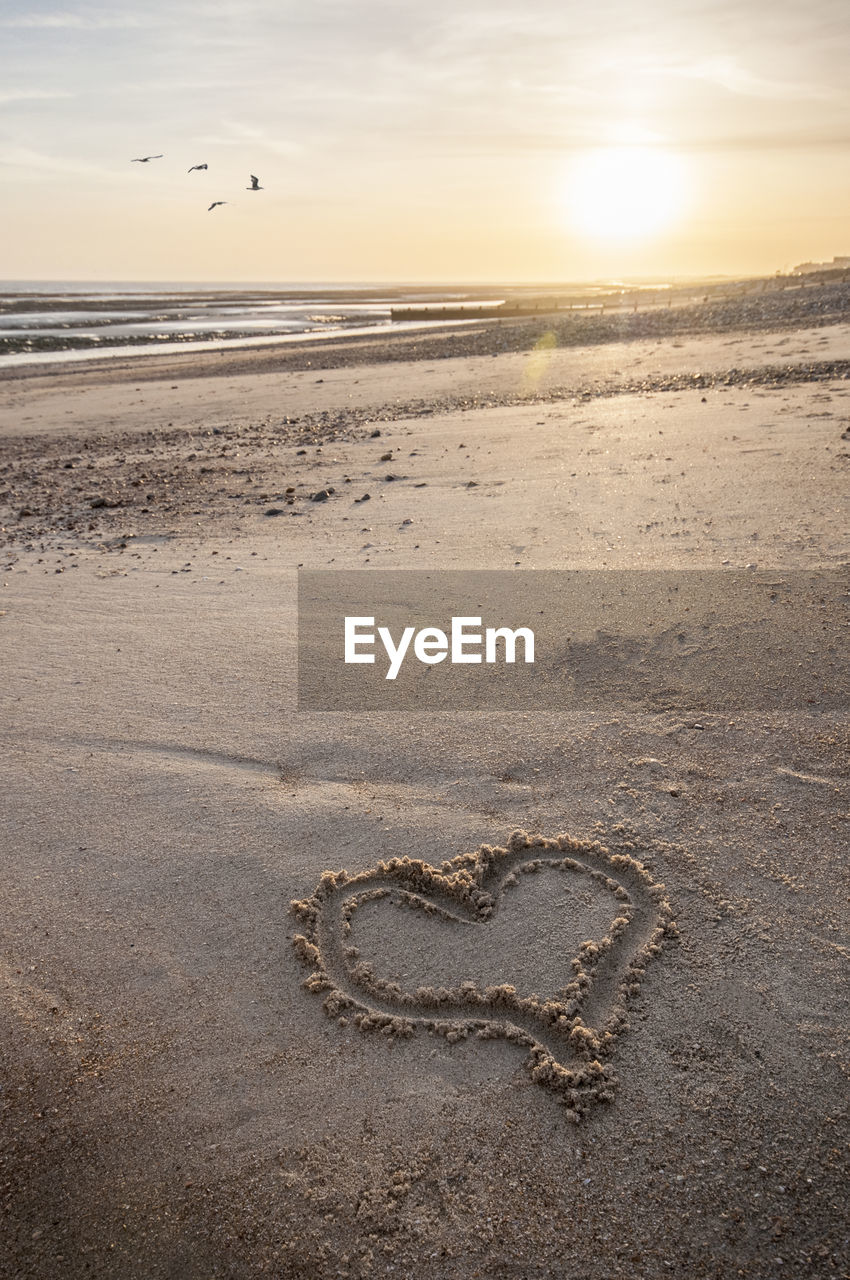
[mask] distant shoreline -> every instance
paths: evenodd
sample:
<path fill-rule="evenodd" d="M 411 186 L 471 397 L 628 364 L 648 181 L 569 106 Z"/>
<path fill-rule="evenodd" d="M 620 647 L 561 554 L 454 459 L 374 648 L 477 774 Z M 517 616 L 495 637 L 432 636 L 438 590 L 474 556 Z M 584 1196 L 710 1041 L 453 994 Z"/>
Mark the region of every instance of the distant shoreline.
<path fill-rule="evenodd" d="M 187 349 L 198 352 L 334 341 L 341 339 L 383 337 L 392 325 L 393 335 L 412 329 L 498 320 L 517 322 L 546 318 L 568 342 L 601 340 L 583 323 L 570 325 L 574 313 L 633 314 L 676 309 L 687 313 L 691 333 L 715 328 L 717 308 L 728 312 L 719 323 L 739 325 L 729 307 L 740 302 L 761 328 L 763 310 L 769 324 L 777 312 L 791 312 L 794 322 L 812 312 L 812 293 L 841 294 L 846 283 L 843 272 L 828 272 L 816 277 L 771 277 L 750 280 L 635 283 L 566 284 L 546 286 L 439 286 L 275 288 L 147 287 L 120 284 L 88 287 L 84 282 L 16 282 L 0 287 L 0 369 L 91 360 L 170 356 Z M 679 331 L 680 323 L 636 321 L 638 336 Z M 830 296 L 829 313 L 841 312 L 843 304 Z M 603 326 L 602 342 L 613 335 Z"/>
<path fill-rule="evenodd" d="M 703 301 L 684 303 L 671 294 L 669 306 L 645 305 L 636 310 L 625 307 L 588 311 L 569 311 L 524 318 L 431 322 L 370 328 L 364 332 L 344 331 L 248 338 L 229 345 L 186 342 L 169 351 L 146 347 L 130 352 L 89 352 L 84 360 L 65 352 L 51 353 L 50 358 L 0 362 L 0 381 L 73 374 L 81 379 L 115 382 L 142 378 L 163 379 L 178 375 L 221 376 L 243 373 L 338 367 L 388 362 L 442 359 L 530 351 L 540 342 L 556 347 L 596 346 L 607 343 L 739 332 L 765 332 L 838 324 L 850 320 L 850 283 L 841 278 L 778 289 L 717 290 Z"/>

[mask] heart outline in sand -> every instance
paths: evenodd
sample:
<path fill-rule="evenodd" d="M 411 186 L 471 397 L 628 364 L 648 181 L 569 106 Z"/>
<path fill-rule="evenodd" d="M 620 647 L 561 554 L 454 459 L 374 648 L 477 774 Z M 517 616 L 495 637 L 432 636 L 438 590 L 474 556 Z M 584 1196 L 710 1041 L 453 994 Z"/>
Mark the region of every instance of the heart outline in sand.
<path fill-rule="evenodd" d="M 297 955 L 312 970 L 304 985 L 310 991 L 324 993 L 323 1007 L 328 1016 L 391 1036 L 410 1036 L 422 1028 L 455 1042 L 474 1034 L 481 1040 L 501 1038 L 529 1049 L 525 1064 L 535 1082 L 552 1090 L 564 1104 L 568 1117 L 577 1121 L 594 1101 L 613 1101 L 616 1078 L 610 1061 L 618 1034 L 628 1026 L 628 1010 L 637 993 L 648 963 L 677 931 L 663 885 L 655 883 L 643 864 L 626 854 L 612 854 L 598 842 L 578 841 L 566 834 L 550 839 L 515 830 L 504 848 L 487 845 L 436 866 L 405 857 L 388 859 L 361 873 L 325 872 L 311 898 L 291 903 L 291 910 L 305 928 L 292 939 Z M 360 904 L 370 899 L 394 896 L 400 903 L 452 920 L 486 924 L 499 909 L 503 893 L 522 875 L 546 867 L 568 872 L 583 871 L 606 886 L 621 905 L 605 937 L 582 943 L 570 961 L 564 985 L 553 997 L 521 996 L 508 984 L 480 988 L 468 980 L 455 988 L 420 988 L 411 992 L 375 975 L 351 942 L 351 919 Z"/>

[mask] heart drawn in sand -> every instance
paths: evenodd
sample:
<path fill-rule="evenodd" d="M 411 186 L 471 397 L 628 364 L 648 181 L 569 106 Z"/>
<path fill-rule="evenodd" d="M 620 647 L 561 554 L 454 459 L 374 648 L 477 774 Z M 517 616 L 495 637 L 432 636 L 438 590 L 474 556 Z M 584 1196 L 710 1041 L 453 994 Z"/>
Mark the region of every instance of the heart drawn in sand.
<path fill-rule="evenodd" d="M 455 1042 L 473 1035 L 482 1040 L 501 1038 L 528 1048 L 526 1064 L 534 1080 L 559 1095 L 570 1118 L 576 1121 L 594 1100 L 611 1101 L 616 1082 L 610 1059 L 648 963 L 677 932 L 665 891 L 636 859 L 565 835 L 549 839 L 516 831 L 503 849 L 486 846 L 436 866 L 404 857 L 389 859 L 360 874 L 325 872 L 311 898 L 291 904 L 305 931 L 292 938 L 297 952 L 312 971 L 304 986 L 323 995 L 326 1014 L 387 1035 L 411 1036 L 421 1027 Z M 387 909 L 403 908 L 390 927 Z"/>

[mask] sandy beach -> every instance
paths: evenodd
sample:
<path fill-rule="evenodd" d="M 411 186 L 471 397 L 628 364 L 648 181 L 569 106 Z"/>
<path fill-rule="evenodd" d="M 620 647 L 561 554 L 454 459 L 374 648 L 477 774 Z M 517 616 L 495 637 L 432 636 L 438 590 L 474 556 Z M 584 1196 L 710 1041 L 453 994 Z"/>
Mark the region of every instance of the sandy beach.
<path fill-rule="evenodd" d="M 850 396 L 850 287 L 826 284 L 796 292 L 568 323 L 546 319 L 278 348 L 7 368 L 0 375 L 0 559 L 3 690 L 0 1077 L 0 1275 L 28 1280 L 372 1277 L 757 1280 L 848 1276 L 847 704 L 822 695 L 815 649 L 793 655 L 813 691 L 805 705 L 776 710 L 722 691 L 702 710 L 626 689 L 628 670 L 605 698 L 564 710 L 352 713 L 299 711 L 296 695 L 297 569 L 733 570 L 771 576 L 846 572 Z M 581 979 L 562 1007 L 612 1031 L 585 1050 L 561 1028 L 579 1066 L 530 1052 L 531 995 L 555 1001 L 571 980 Z M 373 975 L 339 990 L 351 943 Z M 602 637 L 583 655 L 589 670 L 612 662 Z M 373 893 L 345 915 L 351 893 Z"/>

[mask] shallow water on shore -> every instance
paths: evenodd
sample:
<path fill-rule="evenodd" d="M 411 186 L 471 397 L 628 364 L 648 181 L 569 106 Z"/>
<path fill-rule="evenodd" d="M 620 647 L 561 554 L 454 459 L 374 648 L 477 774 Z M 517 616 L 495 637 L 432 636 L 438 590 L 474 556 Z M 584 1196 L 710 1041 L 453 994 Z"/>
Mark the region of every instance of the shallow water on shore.
<path fill-rule="evenodd" d="M 102 359 L 148 356 L 152 353 L 169 355 L 190 351 L 208 352 L 229 349 L 254 348 L 306 341 L 326 341 L 335 337 L 365 337 L 386 332 L 391 328 L 393 333 L 448 327 L 453 329 L 460 325 L 477 323 L 473 321 L 448 321 L 394 322 L 388 321 L 380 324 L 339 328 L 328 326 L 315 330 L 249 336 L 245 335 L 149 342 L 141 341 L 131 344 L 97 344 L 78 349 L 59 347 L 7 351 L 0 354 L 0 369 L 39 364 L 74 363 Z"/>
<path fill-rule="evenodd" d="M 465 290 L 329 286 L 229 287 L 111 285 L 19 282 L 0 286 L 0 366 L 55 359 L 73 360 L 96 356 L 179 351 L 189 345 L 199 350 L 349 334 L 375 334 L 392 324 L 391 308 L 401 303 L 448 303 L 461 306 L 466 299 Z"/>
<path fill-rule="evenodd" d="M 14 364 L 54 357 L 77 359 L 95 355 L 125 355 L 137 351 L 177 351 L 189 344 L 206 350 L 216 346 L 363 330 L 374 331 L 390 323 L 390 303 L 311 299 L 295 301 L 276 296 L 246 297 L 235 294 L 197 294 L 189 296 L 119 293 L 106 296 L 90 293 L 57 295 L 0 293 L 0 364 Z"/>
<path fill-rule="evenodd" d="M 477 313 L 509 300 L 540 305 L 557 299 L 557 305 L 584 309 L 620 292 L 621 285 L 612 284 L 550 287 L 431 285 L 201 285 L 70 282 L 0 281 L 0 367 L 154 352 L 173 353 L 184 349 L 205 350 L 350 335 L 377 335 L 391 326 L 394 332 L 464 320 L 457 314 L 470 307 Z M 417 312 L 408 319 L 392 320 L 393 308 L 413 307 Z M 422 312 L 434 311 L 433 320 Z"/>

